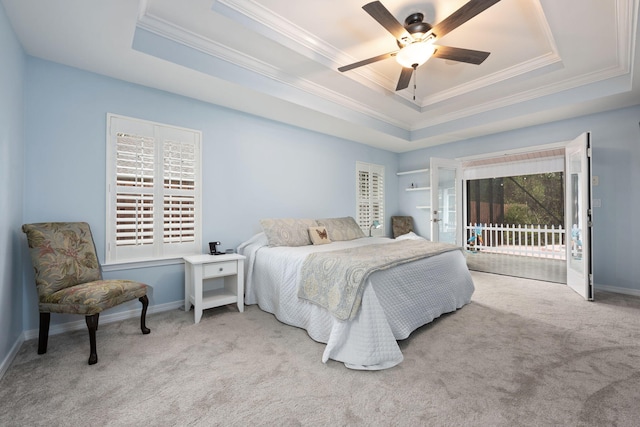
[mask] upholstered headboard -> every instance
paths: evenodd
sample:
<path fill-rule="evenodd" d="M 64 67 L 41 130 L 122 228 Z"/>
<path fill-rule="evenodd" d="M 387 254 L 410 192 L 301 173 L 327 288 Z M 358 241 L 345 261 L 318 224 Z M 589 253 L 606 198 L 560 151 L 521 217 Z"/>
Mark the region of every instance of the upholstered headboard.
<path fill-rule="evenodd" d="M 414 231 L 413 224 L 413 218 L 410 216 L 392 216 L 391 218 L 392 230 L 394 239 L 395 238 L 401 235 Z"/>

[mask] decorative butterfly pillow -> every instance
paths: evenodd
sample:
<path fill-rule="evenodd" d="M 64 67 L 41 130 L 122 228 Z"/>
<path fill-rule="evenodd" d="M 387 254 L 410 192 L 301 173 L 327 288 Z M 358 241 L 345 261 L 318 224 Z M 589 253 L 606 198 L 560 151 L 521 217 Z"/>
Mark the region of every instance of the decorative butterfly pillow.
<path fill-rule="evenodd" d="M 344 217 L 340 218 L 333 218 L 317 219 L 317 226 L 325 226 L 328 231 L 328 237 L 333 241 L 346 241 L 365 237 L 365 235 L 353 217 Z"/>
<path fill-rule="evenodd" d="M 331 241 L 328 236 L 327 228 L 323 226 L 319 226 L 317 227 L 309 227 L 309 236 L 313 244 L 316 245 L 331 243 Z"/>

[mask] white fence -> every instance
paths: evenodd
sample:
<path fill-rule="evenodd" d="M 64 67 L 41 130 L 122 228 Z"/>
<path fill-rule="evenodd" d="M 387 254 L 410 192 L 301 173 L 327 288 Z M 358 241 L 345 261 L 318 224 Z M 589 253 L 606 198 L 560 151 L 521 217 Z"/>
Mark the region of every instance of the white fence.
<path fill-rule="evenodd" d="M 566 231 L 560 226 L 550 226 L 490 224 L 469 224 L 465 229 L 465 246 L 467 250 L 487 252 L 559 259 L 566 259 Z"/>

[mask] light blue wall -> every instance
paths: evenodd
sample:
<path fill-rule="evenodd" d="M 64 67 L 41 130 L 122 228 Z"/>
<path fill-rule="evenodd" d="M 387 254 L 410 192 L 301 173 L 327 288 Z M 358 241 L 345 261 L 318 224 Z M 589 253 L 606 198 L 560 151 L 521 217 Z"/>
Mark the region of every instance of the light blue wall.
<path fill-rule="evenodd" d="M 91 224 L 100 260 L 104 260 L 105 230 L 105 160 L 106 116 L 108 112 L 200 130 L 203 134 L 203 252 L 208 241 L 221 240 L 223 248 L 233 248 L 260 230 L 259 219 L 267 217 L 323 217 L 355 215 L 355 164 L 357 160 L 384 165 L 387 179 L 386 205 L 390 216 L 397 211 L 397 154 L 278 123 L 164 92 L 108 78 L 35 58 L 27 60 L 27 105 L 25 207 L 24 222 L 82 220 Z M 175 266 L 118 271 L 105 274 L 107 278 L 124 277 L 145 282 L 152 286 L 151 305 L 183 300 L 183 267 Z M 33 308 L 26 321 L 25 329 L 37 329 L 37 311 L 35 307 L 35 290 L 28 284 L 33 275 L 27 275 L 27 299 Z M 139 303 L 133 302 L 121 309 L 137 308 Z"/>
<path fill-rule="evenodd" d="M 0 319 L 0 364 L 7 359 L 23 330 L 22 313 L 22 290 L 21 233 L 20 229 L 23 213 L 23 190 L 24 162 L 23 158 L 24 136 L 24 77 L 26 57 L 12 29 L 3 7 L 0 3 L 0 70 L 0 254 Z"/>
<path fill-rule="evenodd" d="M 640 145 L 640 106 L 469 140 L 400 155 L 247 115 L 220 107 L 25 56 L 0 5 L 0 201 L 0 250 L 0 363 L 7 358 L 23 332 L 37 329 L 37 305 L 31 267 L 20 225 L 25 222 L 64 220 L 87 220 L 93 228 L 100 259 L 104 260 L 105 186 L 105 125 L 107 112 L 203 130 L 204 231 L 203 252 L 209 240 L 220 240 L 225 248 L 234 247 L 258 231 L 260 217 L 319 217 L 353 215 L 355 210 L 355 164 L 357 160 L 385 165 L 387 214 L 415 214 L 415 205 L 399 187 L 396 171 L 427 167 L 430 156 L 452 158 L 568 140 L 587 130 L 592 130 L 594 145 L 594 173 L 600 177 L 600 186 L 594 189 L 594 197 L 602 200 L 602 207 L 595 211 L 595 283 L 640 292 L 640 270 L 638 242 L 640 229 L 633 214 L 639 211 Z M 153 286 L 151 303 L 158 305 L 183 299 L 183 269 L 179 265 L 108 272 L 107 277 L 125 277 L 146 282 Z M 52 316 L 54 325 L 71 319 Z M 139 308 L 138 302 L 122 309 Z"/>
<path fill-rule="evenodd" d="M 468 140 L 403 154 L 399 156 L 399 170 L 410 170 L 427 167 L 429 157 L 455 158 L 512 149 L 572 140 L 585 131 L 591 131 L 593 148 L 592 167 L 593 175 L 599 176 L 599 186 L 593 187 L 593 198 L 601 200 L 602 208 L 594 208 L 594 282 L 598 291 L 598 285 L 625 292 L 640 295 L 640 249 L 640 223 L 637 219 L 640 205 L 640 106 L 627 108 L 561 121 Z M 414 202 L 400 191 L 399 200 L 399 210 L 406 214 L 412 214 L 415 210 Z M 399 186 L 405 185 L 400 181 Z"/>

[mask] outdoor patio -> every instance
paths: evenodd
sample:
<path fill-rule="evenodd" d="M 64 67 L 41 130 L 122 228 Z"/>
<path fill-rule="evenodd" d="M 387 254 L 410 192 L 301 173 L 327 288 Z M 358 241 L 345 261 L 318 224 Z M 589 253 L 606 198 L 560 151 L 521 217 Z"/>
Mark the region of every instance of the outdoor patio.
<path fill-rule="evenodd" d="M 471 270 L 538 280 L 566 284 L 566 261 L 564 260 L 538 257 L 491 253 L 480 251 L 471 251 L 467 250 L 465 253 L 468 267 Z"/>
<path fill-rule="evenodd" d="M 498 224 L 470 224 L 466 227 L 466 252 L 467 264 L 471 270 L 493 273 L 559 283 L 566 283 L 566 261 L 565 230 L 560 227 L 533 225 L 518 226 Z"/>

